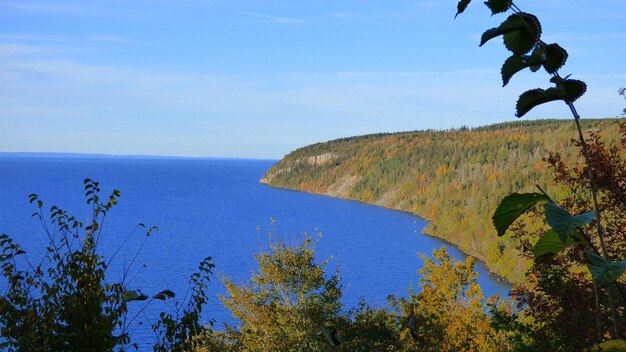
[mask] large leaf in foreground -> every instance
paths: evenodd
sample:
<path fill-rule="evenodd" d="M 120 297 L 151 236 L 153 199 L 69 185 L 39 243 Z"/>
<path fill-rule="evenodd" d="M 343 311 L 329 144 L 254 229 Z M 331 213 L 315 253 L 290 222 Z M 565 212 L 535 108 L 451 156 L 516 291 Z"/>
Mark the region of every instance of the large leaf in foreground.
<path fill-rule="evenodd" d="M 484 45 L 487 41 L 499 36 L 503 36 L 504 44 L 507 49 L 518 55 L 522 55 L 527 53 L 536 46 L 541 34 L 541 26 L 536 16 L 526 13 L 514 13 L 503 22 L 498 27 L 489 29 L 482 34 L 481 39 L 480 46 Z"/>
<path fill-rule="evenodd" d="M 585 82 L 579 80 L 571 79 L 565 79 L 555 76 L 550 79 L 550 81 L 556 84 L 557 88 L 562 92 L 563 100 L 567 102 L 572 103 L 582 96 L 586 91 L 587 87 Z"/>
<path fill-rule="evenodd" d="M 578 228 L 589 224 L 595 217 L 595 212 L 589 212 L 574 216 L 564 209 L 552 202 L 548 202 L 545 206 L 546 221 L 559 236 L 562 241 L 566 241 L 568 237 L 574 234 Z"/>
<path fill-rule="evenodd" d="M 545 46 L 544 50 L 545 54 L 545 62 L 543 66 L 548 73 L 552 74 L 559 70 L 565 63 L 568 57 L 567 51 L 557 44 L 553 43 Z"/>
<path fill-rule="evenodd" d="M 564 100 L 565 98 L 564 92 L 556 88 L 551 88 L 545 89 L 537 88 L 535 89 L 529 90 L 521 94 L 518 99 L 516 106 L 516 116 L 521 117 L 532 109 L 537 106 L 551 101 L 560 100 Z"/>
<path fill-rule="evenodd" d="M 498 27 L 492 28 L 486 31 L 482 34 L 481 39 L 480 46 L 484 45 L 488 41 L 499 36 L 503 35 L 507 33 L 524 30 L 525 26 L 525 22 L 522 16 L 516 14 L 512 14 L 503 22 Z"/>
<path fill-rule="evenodd" d="M 578 242 L 573 236 L 568 236 L 565 241 L 562 240 L 557 232 L 553 230 L 548 230 L 538 241 L 533 248 L 533 253 L 536 259 L 544 256 L 557 253 L 570 246 Z"/>
<path fill-rule="evenodd" d="M 626 270 L 626 260 L 612 262 L 608 262 L 598 255 L 591 252 L 587 252 L 588 268 L 600 286 L 615 282 Z"/>
<path fill-rule="evenodd" d="M 533 52 L 533 55 L 518 55 L 514 54 L 505 61 L 501 69 L 501 73 L 503 82 L 503 86 L 506 86 L 509 82 L 513 75 L 525 68 L 532 67 L 543 64 L 544 62 L 542 55 L 535 55 Z"/>
<path fill-rule="evenodd" d="M 539 202 L 545 201 L 549 201 L 548 197 L 540 193 L 514 193 L 507 196 L 501 201 L 492 218 L 494 226 L 497 230 L 498 236 L 502 236 L 510 225 L 521 215 L 531 207 Z"/>

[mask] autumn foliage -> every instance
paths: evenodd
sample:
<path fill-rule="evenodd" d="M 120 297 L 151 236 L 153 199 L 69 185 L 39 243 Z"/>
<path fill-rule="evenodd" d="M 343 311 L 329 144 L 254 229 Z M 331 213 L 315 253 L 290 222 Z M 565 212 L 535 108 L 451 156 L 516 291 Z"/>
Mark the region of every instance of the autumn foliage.
<path fill-rule="evenodd" d="M 461 262 L 451 258 L 444 247 L 433 252 L 433 258 L 424 256 L 424 266 L 420 271 L 419 292 L 410 292 L 406 298 L 390 298 L 390 306 L 382 308 L 372 308 L 364 302 L 347 312 L 340 303 L 341 285 L 338 273 L 329 275 L 325 272 L 326 262 L 319 263 L 315 261 L 313 242 L 307 238 L 302 244 L 290 247 L 282 243 L 271 246 L 270 251 L 255 256 L 260 270 L 252 276 L 249 283 L 237 284 L 225 277 L 227 293 L 222 299 L 225 305 L 240 322 L 235 326 L 228 326 L 225 331 L 214 333 L 206 338 L 206 345 L 225 351 L 433 351 L 496 351 L 511 349 L 505 334 L 492 328 L 490 315 L 486 311 L 486 300 L 477 282 L 473 258 Z"/>
<path fill-rule="evenodd" d="M 538 324 L 531 329 L 538 345 L 550 350 L 578 350 L 596 344 L 600 339 L 615 338 L 614 324 L 621 333 L 626 332 L 624 289 L 624 280 L 620 279 L 614 284 L 602 286 L 595 284 L 586 268 L 587 264 L 585 252 L 589 248 L 581 242 L 553 255 L 536 259 L 527 276 L 527 281 L 515 289 L 515 297 L 528 320 Z M 544 160 L 554 172 L 554 182 L 562 186 L 549 190 L 558 197 L 557 202 L 572 213 L 577 214 L 593 208 L 590 192 L 589 175 L 590 170 L 597 185 L 602 224 L 609 260 L 624 260 L 626 241 L 626 123 L 617 123 L 616 128 L 620 137 L 617 142 L 608 145 L 602 134 L 593 130 L 585 141 L 591 162 L 591 170 L 581 161 L 573 162 L 565 160 L 560 153 L 550 153 Z M 519 240 L 521 254 L 533 258 L 533 245 L 543 233 L 542 229 L 529 227 L 520 222 L 512 232 Z M 593 223 L 583 228 L 593 248 L 600 248 L 597 224 Z M 609 298 L 617 305 L 615 317 L 611 313 Z M 582 143 L 578 140 L 572 140 L 572 145 L 582 151 Z"/>
<path fill-rule="evenodd" d="M 465 252 L 484 261 L 490 270 L 514 282 L 523 282 L 531 261 L 520 255 L 515 239 L 497 236 L 490 219 L 499 201 L 510 192 L 536 191 L 536 184 L 551 190 L 564 188 L 547 171 L 547 162 L 543 159 L 551 152 L 560 154 L 565 162 L 576 162 L 580 157 L 569 140 L 577 135 L 571 121 L 555 120 L 535 120 L 505 123 L 472 129 L 456 129 L 445 131 L 421 131 L 353 137 L 308 146 L 290 153 L 266 173 L 264 181 L 275 187 L 286 188 L 347 198 L 414 213 L 428 220 L 427 233 L 442 238 L 456 245 Z M 615 141 L 620 139 L 612 119 L 582 121 L 584 130 L 602 130 L 606 141 Z M 315 156 L 326 156 L 323 163 Z"/>

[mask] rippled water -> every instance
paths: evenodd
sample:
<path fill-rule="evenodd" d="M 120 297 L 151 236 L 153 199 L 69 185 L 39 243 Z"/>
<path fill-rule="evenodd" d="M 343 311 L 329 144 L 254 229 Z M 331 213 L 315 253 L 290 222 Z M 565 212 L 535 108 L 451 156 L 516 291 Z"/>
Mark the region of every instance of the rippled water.
<path fill-rule="evenodd" d="M 102 250 L 105 255 L 114 251 L 138 223 L 158 226 L 159 231 L 152 236 L 138 256 L 130 288 L 139 288 L 147 294 L 153 294 L 167 288 L 183 296 L 187 289 L 189 276 L 205 256 L 212 256 L 217 268 L 210 287 L 211 299 L 203 315 L 204 321 L 214 320 L 217 326 L 234 322 L 216 296 L 224 291 L 219 277 L 225 275 L 242 283 L 256 266 L 252 255 L 267 248 L 270 238 L 294 243 L 302 239 L 304 232 L 321 236 L 317 243 L 317 254 L 320 261 L 332 256 L 330 270 L 339 267 L 344 289 L 343 302 L 348 310 L 362 297 L 375 306 L 384 306 L 388 295 L 406 295 L 411 284 L 417 285 L 418 279 L 417 270 L 423 265 L 417 253 L 427 254 L 445 244 L 440 240 L 421 234 L 427 222 L 410 214 L 328 197 L 271 188 L 257 182 L 274 161 L 199 159 L 85 158 L 37 158 L 0 156 L 0 233 L 8 233 L 21 244 L 31 258 L 40 258 L 47 242 L 41 227 L 31 215 L 35 208 L 28 203 L 28 194 L 37 193 L 46 204 L 45 208 L 55 204 L 85 219 L 88 213 L 84 200 L 83 179 L 88 177 L 100 182 L 105 195 L 115 188 L 122 191 L 121 201 L 106 220 Z M 109 271 L 109 278 L 115 281 L 134 256 L 143 238 L 138 232 L 117 257 Z M 487 295 L 498 293 L 505 294 L 509 287 L 487 275 L 483 266 L 479 263 L 480 283 Z M 146 350 L 154 338 L 147 328 L 136 327 L 132 335 Z M 157 310 L 165 308 L 160 301 L 147 310 L 147 319 L 154 321 Z M 456 248 L 447 247 L 456 258 L 464 258 Z"/>

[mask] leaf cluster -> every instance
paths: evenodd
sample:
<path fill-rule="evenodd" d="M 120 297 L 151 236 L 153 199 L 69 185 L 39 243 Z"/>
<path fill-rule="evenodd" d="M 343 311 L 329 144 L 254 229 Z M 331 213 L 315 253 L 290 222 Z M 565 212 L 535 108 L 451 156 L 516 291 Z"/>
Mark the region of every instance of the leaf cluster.
<path fill-rule="evenodd" d="M 568 104 L 572 104 L 586 92 L 586 85 L 583 81 L 561 77 L 558 72 L 563 66 L 567 60 L 568 54 L 566 50 L 556 43 L 547 44 L 541 40 L 542 28 L 539 20 L 535 15 L 520 11 L 512 0 L 489 0 L 484 3 L 494 15 L 512 10 L 511 14 L 497 27 L 486 30 L 481 37 L 480 46 L 497 37 L 502 37 L 504 46 L 513 54 L 502 64 L 501 73 L 503 86 L 507 85 L 515 74 L 527 68 L 534 72 L 543 67 L 552 77 L 550 81 L 556 86 L 546 89 L 538 88 L 526 91 L 520 95 L 516 105 L 516 116 L 521 117 L 538 105 L 553 101 L 563 101 Z M 458 3 L 456 16 L 464 12 L 471 0 L 462 0 Z"/>
<path fill-rule="evenodd" d="M 85 183 L 87 202 L 91 207 L 92 217 L 87 226 L 55 205 L 50 208 L 49 219 L 54 228 L 48 229 L 43 210 L 44 204 L 35 193 L 28 196 L 31 203 L 36 205 L 37 211 L 32 215 L 40 221 L 49 239 L 45 257 L 37 264 L 27 260 L 28 270 L 20 269 L 15 257 L 27 253 L 7 235 L 0 236 L 2 274 L 9 284 L 7 291 L 0 299 L 0 330 L 3 340 L 0 345 L 4 349 L 17 348 L 24 351 L 74 351 L 111 350 L 116 346 L 129 345 L 130 337 L 123 329 L 124 317 L 127 311 L 123 285 L 116 283 L 104 283 L 105 273 L 108 265 L 103 258 L 96 253 L 102 235 L 100 225 L 110 209 L 115 205 L 121 193 L 115 189 L 106 202 L 101 202 L 99 196 L 100 188 L 97 182 L 86 178 Z M 100 342 L 94 348 L 94 341 Z"/>

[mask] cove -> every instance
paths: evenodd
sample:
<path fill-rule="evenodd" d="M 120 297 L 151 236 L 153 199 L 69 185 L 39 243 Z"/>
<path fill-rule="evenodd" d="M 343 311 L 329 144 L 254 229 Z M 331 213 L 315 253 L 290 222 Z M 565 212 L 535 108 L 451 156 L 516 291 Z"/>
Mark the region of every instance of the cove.
<path fill-rule="evenodd" d="M 44 253 L 47 239 L 39 224 L 31 216 L 35 207 L 27 202 L 29 193 L 37 193 L 47 209 L 54 204 L 85 220 L 88 212 L 84 200 L 83 179 L 88 177 L 101 182 L 103 196 L 116 188 L 122 192 L 119 204 L 109 215 L 105 225 L 102 252 L 105 256 L 114 252 L 138 223 L 158 226 L 159 230 L 151 236 L 137 258 L 129 286 L 150 295 L 169 288 L 182 298 L 188 287 L 188 279 L 203 258 L 210 255 L 217 266 L 208 292 L 211 298 L 203 314 L 204 321 L 213 320 L 219 330 L 222 323 L 235 323 L 217 297 L 225 292 L 219 278 L 224 275 L 240 282 L 247 280 L 256 267 L 253 254 L 267 249 L 270 241 L 299 242 L 307 235 L 317 239 L 317 258 L 321 261 L 329 258 L 328 271 L 339 270 L 343 285 L 343 302 L 347 310 L 354 307 L 361 298 L 376 307 L 386 306 L 387 295 L 406 296 L 411 286 L 416 288 L 419 278 L 417 270 L 423 265 L 418 253 L 429 255 L 433 249 L 446 245 L 453 256 L 462 260 L 465 256 L 455 247 L 421 233 L 427 222 L 411 214 L 330 197 L 274 188 L 257 183 L 265 171 L 274 164 L 274 160 L 248 160 L 94 157 L 20 157 L 2 156 L 0 160 L 0 233 L 10 234 L 28 253 L 29 258 L 38 259 Z M 107 275 L 112 280 L 117 280 L 133 258 L 144 237 L 138 230 L 116 258 Z M 486 295 L 498 294 L 505 296 L 510 286 L 489 275 L 481 263 L 477 263 L 480 284 Z M 133 331 L 134 338 L 146 349 L 151 344 L 151 334 L 147 327 L 137 326 Z M 167 307 L 157 301 L 146 313 L 147 320 L 154 320 L 158 311 Z"/>

